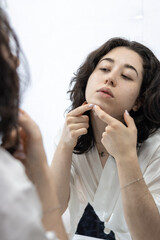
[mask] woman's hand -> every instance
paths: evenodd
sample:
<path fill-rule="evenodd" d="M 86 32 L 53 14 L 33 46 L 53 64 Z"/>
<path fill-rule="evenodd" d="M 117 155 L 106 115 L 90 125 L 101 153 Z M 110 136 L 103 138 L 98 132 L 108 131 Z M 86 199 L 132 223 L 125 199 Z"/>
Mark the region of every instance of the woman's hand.
<path fill-rule="evenodd" d="M 96 105 L 93 109 L 97 115 L 101 120 L 107 124 L 107 126 L 105 129 L 104 134 L 103 132 L 101 141 L 104 146 L 110 155 L 112 155 L 116 160 L 119 159 L 123 158 L 126 154 L 132 153 L 136 154 L 137 136 L 137 130 L 134 121 L 126 111 L 124 114 L 124 120 L 126 124 L 126 127 L 123 123 L 104 112 L 100 107 Z"/>
<path fill-rule="evenodd" d="M 68 113 L 66 119 L 60 142 L 63 143 L 72 150 L 76 146 L 77 142 L 79 136 L 87 134 L 87 130 L 89 127 L 89 117 L 86 115 L 82 115 L 83 113 L 92 109 L 93 108 L 93 104 L 87 104 L 89 103 L 85 104 L 84 104 Z"/>
<path fill-rule="evenodd" d="M 19 112 L 19 129 L 20 143 L 18 149 L 14 152 L 13 156 L 18 159 L 25 165 L 26 169 L 26 173 L 30 176 L 33 171 L 33 173 L 38 170 L 40 166 L 40 161 L 42 164 L 47 162 L 46 157 L 45 151 L 44 150 L 42 138 L 40 130 L 38 126 L 31 118 L 26 112 L 20 109 Z M 36 167 L 39 166 L 38 168 Z"/>

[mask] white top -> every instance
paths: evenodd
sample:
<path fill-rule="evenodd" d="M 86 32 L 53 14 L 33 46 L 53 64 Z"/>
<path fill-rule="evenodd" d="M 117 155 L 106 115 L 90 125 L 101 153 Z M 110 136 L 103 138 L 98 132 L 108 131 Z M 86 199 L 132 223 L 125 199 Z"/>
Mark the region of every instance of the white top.
<path fill-rule="evenodd" d="M 119 182 L 116 163 L 113 157 L 110 155 L 103 169 L 102 167 L 97 149 L 94 148 L 87 153 L 79 155 L 73 153 L 73 158 L 71 171 L 70 196 L 69 208 L 70 212 L 71 226 L 71 233 L 72 237 L 76 229 L 79 221 L 81 217 L 88 202 L 92 205 L 94 209 L 100 220 L 104 222 L 105 227 L 104 232 L 109 233 L 111 229 L 115 234 L 116 240 L 131 240 L 131 238 L 124 216 L 121 197 Z M 142 145 L 138 151 L 138 155 L 140 167 L 143 174 L 144 179 L 154 199 L 160 213 L 160 131 L 158 131 L 147 139 Z"/>
<path fill-rule="evenodd" d="M 3 240 L 49 240 L 47 239 L 54 240 L 56 236 L 51 232 L 45 233 L 44 229 L 41 222 L 42 214 L 41 205 L 34 186 L 29 180 L 25 174 L 25 171 L 23 166 L 19 161 L 14 158 L 6 151 L 0 147 L 0 239 Z"/>

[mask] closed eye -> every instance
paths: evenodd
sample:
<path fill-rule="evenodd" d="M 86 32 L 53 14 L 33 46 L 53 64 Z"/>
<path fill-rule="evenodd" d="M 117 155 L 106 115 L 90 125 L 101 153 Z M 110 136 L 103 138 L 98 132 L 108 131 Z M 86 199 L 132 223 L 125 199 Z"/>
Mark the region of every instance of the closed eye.
<path fill-rule="evenodd" d="M 107 68 L 100 68 L 101 71 L 105 72 L 109 72 L 110 70 Z"/>
<path fill-rule="evenodd" d="M 123 78 L 128 80 L 132 80 L 133 79 L 128 76 L 122 74 L 122 76 Z"/>

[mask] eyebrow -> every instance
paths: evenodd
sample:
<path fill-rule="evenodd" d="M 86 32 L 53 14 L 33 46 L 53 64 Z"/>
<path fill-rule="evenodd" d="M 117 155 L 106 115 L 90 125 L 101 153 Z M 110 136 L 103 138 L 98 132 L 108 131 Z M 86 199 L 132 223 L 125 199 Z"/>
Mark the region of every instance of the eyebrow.
<path fill-rule="evenodd" d="M 138 76 L 138 70 L 137 72 L 136 68 L 129 64 L 125 64 L 124 67 L 131 69 L 135 71 L 137 76 Z M 112 59 L 110 58 L 104 58 L 100 60 L 100 62 L 104 60 L 108 61 L 112 63 L 116 62 Z"/>

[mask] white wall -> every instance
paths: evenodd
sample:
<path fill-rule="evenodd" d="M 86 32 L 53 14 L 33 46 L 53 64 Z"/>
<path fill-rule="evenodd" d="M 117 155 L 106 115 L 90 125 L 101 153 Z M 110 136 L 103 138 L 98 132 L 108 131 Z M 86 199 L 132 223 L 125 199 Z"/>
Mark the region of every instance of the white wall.
<path fill-rule="evenodd" d="M 132 1 L 124 0 L 35 0 L 8 0 L 6 8 L 8 12 L 13 25 L 19 37 L 22 47 L 29 62 L 32 82 L 25 95 L 22 106 L 34 119 L 40 125 L 49 162 L 51 162 L 53 151 L 53 144 L 56 133 L 64 120 L 64 111 L 71 104 L 67 99 L 66 91 L 67 92 L 70 80 L 76 70 L 90 51 L 96 48 L 110 38 L 116 36 L 129 38 L 131 40 L 136 40 L 145 44 L 154 51 L 158 58 L 160 55 L 160 29 L 159 25 L 160 19 L 160 4 L 159 0 L 134 0 Z"/>

